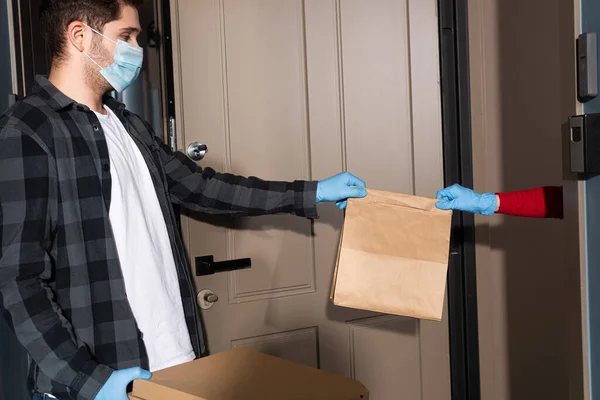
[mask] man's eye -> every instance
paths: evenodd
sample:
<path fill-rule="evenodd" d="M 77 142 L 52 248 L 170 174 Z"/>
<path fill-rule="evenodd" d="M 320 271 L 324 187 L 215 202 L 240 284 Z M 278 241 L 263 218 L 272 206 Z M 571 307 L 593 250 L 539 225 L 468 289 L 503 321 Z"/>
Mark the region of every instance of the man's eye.
<path fill-rule="evenodd" d="M 126 36 L 122 36 L 122 39 L 127 42 L 129 42 L 131 38 L 131 36 L 129 35 L 124 35 Z"/>

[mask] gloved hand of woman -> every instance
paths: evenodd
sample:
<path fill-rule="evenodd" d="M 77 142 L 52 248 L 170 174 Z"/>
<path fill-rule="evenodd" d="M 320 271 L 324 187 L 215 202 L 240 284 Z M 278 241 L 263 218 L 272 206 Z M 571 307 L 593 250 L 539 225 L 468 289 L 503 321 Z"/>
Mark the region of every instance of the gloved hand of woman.
<path fill-rule="evenodd" d="M 469 189 L 456 184 L 438 191 L 436 198 L 440 200 L 436 205 L 437 208 L 443 210 L 455 210 L 464 211 L 488 216 L 495 213 L 498 209 L 498 196 L 494 193 L 487 193 L 481 194 Z"/>

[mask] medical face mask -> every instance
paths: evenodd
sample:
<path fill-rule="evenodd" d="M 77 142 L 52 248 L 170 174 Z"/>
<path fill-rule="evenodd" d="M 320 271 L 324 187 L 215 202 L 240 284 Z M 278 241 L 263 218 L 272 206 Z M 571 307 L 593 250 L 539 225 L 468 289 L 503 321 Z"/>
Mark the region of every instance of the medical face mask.
<path fill-rule="evenodd" d="M 102 67 L 84 51 L 85 55 L 100 68 L 100 73 L 117 92 L 122 92 L 133 83 L 140 73 L 143 61 L 143 48 L 130 44 L 121 40 L 114 41 L 87 25 L 84 25 L 92 31 L 116 44 L 113 63 L 107 67 Z"/>

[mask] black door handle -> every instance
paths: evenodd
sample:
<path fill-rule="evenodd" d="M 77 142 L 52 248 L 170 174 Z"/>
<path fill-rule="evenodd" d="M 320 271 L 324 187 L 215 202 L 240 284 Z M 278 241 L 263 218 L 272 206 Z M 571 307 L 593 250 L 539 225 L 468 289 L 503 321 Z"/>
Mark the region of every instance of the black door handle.
<path fill-rule="evenodd" d="M 200 276 L 211 275 L 215 273 L 244 269 L 251 268 L 251 259 L 247 258 L 215 262 L 214 260 L 214 256 L 210 255 L 211 256 L 201 256 L 195 258 L 196 276 Z"/>

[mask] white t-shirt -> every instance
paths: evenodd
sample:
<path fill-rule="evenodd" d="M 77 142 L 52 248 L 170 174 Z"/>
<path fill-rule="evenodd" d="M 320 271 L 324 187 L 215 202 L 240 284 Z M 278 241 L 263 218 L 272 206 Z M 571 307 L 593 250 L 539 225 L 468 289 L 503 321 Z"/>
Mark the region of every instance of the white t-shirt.
<path fill-rule="evenodd" d="M 175 263 L 165 221 L 158 200 L 148 167 L 139 149 L 118 118 L 109 108 L 105 107 L 108 114 L 104 115 L 96 113 L 104 132 L 110 157 L 111 188 L 110 219 L 124 278 L 127 295 L 139 328 L 144 335 L 143 339 L 149 356 L 150 371 L 155 371 L 193 360 L 195 357 L 185 319 Z"/>

